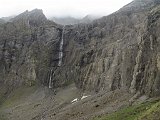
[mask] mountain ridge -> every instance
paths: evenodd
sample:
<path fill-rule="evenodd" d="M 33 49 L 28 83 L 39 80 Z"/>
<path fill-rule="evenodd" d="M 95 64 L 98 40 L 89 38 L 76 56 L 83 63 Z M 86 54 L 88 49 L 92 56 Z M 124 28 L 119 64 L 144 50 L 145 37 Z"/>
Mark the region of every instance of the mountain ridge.
<path fill-rule="evenodd" d="M 5 23 L 0 28 L 0 50 L 0 81 L 4 86 L 2 95 L 7 102 L 3 101 L 1 102 L 5 112 L 11 120 L 20 119 L 33 119 L 38 120 L 42 118 L 48 120 L 52 119 L 57 120 L 68 119 L 79 120 L 83 119 L 87 120 L 95 117 L 114 112 L 126 106 L 133 105 L 139 102 L 144 102 L 160 95 L 160 89 L 159 85 L 160 81 L 160 51 L 159 47 L 160 43 L 159 38 L 160 24 L 160 8 L 159 1 L 155 0 L 144 1 L 136 0 L 112 14 L 93 21 L 87 24 L 65 25 L 59 25 L 51 21 L 47 20 L 41 10 L 34 10 L 30 12 L 27 11 L 12 19 L 12 22 Z M 12 107 L 5 106 L 8 102 L 8 97 L 12 97 L 13 92 L 17 95 L 22 94 L 22 99 L 25 99 L 19 107 L 14 102 Z M 25 91 L 24 98 L 21 91 L 23 91 L 23 87 L 27 87 Z M 87 98 L 82 101 L 83 96 L 87 96 Z M 59 60 L 61 60 L 62 65 L 59 65 Z M 73 100 L 77 100 L 77 102 L 72 103 Z M 31 88 L 35 86 L 35 90 Z M 27 112 L 28 108 L 31 112 Z M 19 88 L 18 92 L 15 90 Z M 34 115 L 32 111 L 36 112 Z M 55 104 L 53 103 L 55 99 Z"/>
<path fill-rule="evenodd" d="M 77 24 L 84 23 L 88 24 L 86 23 L 91 23 L 92 21 L 97 19 L 101 17 L 100 16 L 98 17 L 99 16 L 89 15 L 84 16 L 86 17 L 80 18 L 76 18 L 68 16 L 69 17 L 59 17 L 61 18 L 53 17 L 49 19 L 51 20 L 58 24 L 65 25 L 72 25 Z"/>

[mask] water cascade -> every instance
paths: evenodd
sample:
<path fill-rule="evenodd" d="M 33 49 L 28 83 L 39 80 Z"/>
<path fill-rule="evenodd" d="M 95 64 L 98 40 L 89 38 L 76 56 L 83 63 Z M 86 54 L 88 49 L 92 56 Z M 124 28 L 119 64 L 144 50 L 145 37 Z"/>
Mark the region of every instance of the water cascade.
<path fill-rule="evenodd" d="M 64 25 L 62 32 L 62 35 L 60 43 L 59 52 L 59 59 L 58 57 L 59 61 L 58 62 L 58 66 L 61 66 L 62 65 L 63 51 L 63 46 L 64 38 L 63 40 L 64 35 L 64 31 L 65 27 Z M 51 90 L 52 86 L 52 82 L 53 70 L 51 70 L 49 80 L 49 87 Z"/>
<path fill-rule="evenodd" d="M 49 81 L 49 87 L 51 90 L 52 86 L 52 69 L 51 71 Z"/>
<path fill-rule="evenodd" d="M 63 40 L 64 36 L 64 32 L 65 26 L 64 26 L 62 31 L 62 35 L 60 44 L 59 53 L 59 57 L 58 66 L 61 66 L 62 62 L 63 54 L 63 48 L 64 38 Z"/>

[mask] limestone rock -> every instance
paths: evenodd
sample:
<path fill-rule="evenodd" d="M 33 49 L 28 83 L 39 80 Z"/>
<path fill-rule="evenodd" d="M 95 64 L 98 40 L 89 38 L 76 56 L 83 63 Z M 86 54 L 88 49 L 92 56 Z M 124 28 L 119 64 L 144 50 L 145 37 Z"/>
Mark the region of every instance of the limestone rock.
<path fill-rule="evenodd" d="M 41 10 L 34 10 L 30 12 L 27 11 L 12 19 L 12 22 L 6 23 L 0 27 L 0 82 L 6 84 L 15 88 L 24 84 L 30 85 L 35 84 L 40 84 L 48 86 L 50 78 L 52 78 L 52 88 L 54 89 L 59 87 L 66 86 L 74 82 L 79 89 L 86 91 L 98 92 L 103 90 L 108 91 L 119 89 L 126 89 L 130 92 L 136 94 L 138 93 L 150 96 L 158 96 L 160 93 L 160 85 L 159 87 L 160 79 L 160 39 L 159 35 L 160 27 L 160 8 L 159 1 L 155 0 L 136 0 L 109 16 L 103 17 L 88 24 L 68 25 L 63 30 L 63 26 L 58 25 L 46 19 Z M 60 46 L 62 37 L 63 34 L 63 56 L 61 66 L 58 66 Z"/>

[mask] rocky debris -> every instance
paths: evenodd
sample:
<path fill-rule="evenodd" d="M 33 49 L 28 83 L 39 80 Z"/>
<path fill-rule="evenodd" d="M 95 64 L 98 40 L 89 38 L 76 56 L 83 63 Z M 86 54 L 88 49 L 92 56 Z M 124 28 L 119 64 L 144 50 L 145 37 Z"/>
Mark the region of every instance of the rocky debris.
<path fill-rule="evenodd" d="M 28 87 L 27 90 L 20 89 L 23 91 L 14 91 L 13 91 L 12 95 L 14 95 L 18 92 L 23 93 L 21 97 L 20 95 L 15 102 L 15 98 L 10 104 L 4 104 L 3 106 L 3 110 L 6 116 L 9 120 L 26 120 L 30 119 L 35 120 L 39 120 L 43 118 L 43 120 L 74 120 L 79 120 L 83 119 L 87 120 L 96 116 L 97 116 L 108 113 L 113 112 L 118 109 L 128 105 L 128 99 L 132 96 L 125 91 L 121 90 L 115 90 L 117 91 L 107 93 L 104 91 L 97 94 L 93 94 L 93 95 L 85 99 L 79 101 L 72 104 L 71 101 L 75 98 L 79 98 L 80 93 L 78 89 L 76 88 L 74 84 L 72 84 L 67 87 L 59 89 L 56 95 L 50 95 L 54 93 L 47 87 L 40 87 L 37 89 L 32 89 L 32 87 Z M 10 99 L 14 99 L 10 95 L 6 102 L 10 101 Z M 26 94 L 30 88 L 32 92 Z M 2 109 L 0 109 L 1 113 Z"/>

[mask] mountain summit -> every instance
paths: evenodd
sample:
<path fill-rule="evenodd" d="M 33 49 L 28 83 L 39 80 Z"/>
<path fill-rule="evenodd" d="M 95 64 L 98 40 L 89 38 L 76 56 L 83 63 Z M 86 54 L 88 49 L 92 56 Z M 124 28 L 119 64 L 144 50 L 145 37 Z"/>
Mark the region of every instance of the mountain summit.
<path fill-rule="evenodd" d="M 43 24 L 47 21 L 47 19 L 45 15 L 44 15 L 42 10 L 40 9 L 35 9 L 31 11 L 26 10 L 26 11 L 17 16 L 12 19 L 11 20 L 11 21 L 16 22 L 21 22 L 19 21 L 23 22 L 22 21 L 26 22 L 31 25 L 36 26 Z"/>

